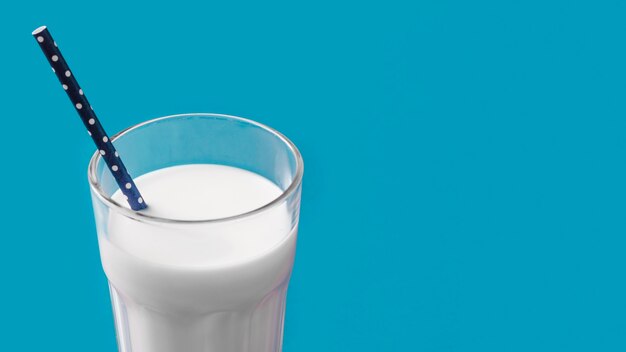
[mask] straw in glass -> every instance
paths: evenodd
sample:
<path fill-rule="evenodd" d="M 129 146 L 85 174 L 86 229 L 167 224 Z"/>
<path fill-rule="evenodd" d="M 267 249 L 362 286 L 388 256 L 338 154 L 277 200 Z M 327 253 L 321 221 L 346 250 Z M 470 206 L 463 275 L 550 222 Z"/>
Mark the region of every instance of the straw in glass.
<path fill-rule="evenodd" d="M 116 181 L 121 191 L 125 196 L 132 210 L 141 210 L 147 207 L 142 197 L 133 180 L 129 174 L 120 157 L 105 131 L 74 76 L 48 30 L 45 26 L 41 26 L 31 33 L 38 43 L 56 75 L 63 87 L 96 145 L 101 155 Z"/>

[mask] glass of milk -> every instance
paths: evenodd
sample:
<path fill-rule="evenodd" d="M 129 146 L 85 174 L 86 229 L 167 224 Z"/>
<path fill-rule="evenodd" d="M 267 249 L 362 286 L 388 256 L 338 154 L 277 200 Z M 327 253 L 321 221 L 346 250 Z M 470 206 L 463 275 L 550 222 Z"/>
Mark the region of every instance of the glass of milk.
<path fill-rule="evenodd" d="M 299 214 L 303 161 L 295 145 L 279 132 L 256 122 L 232 116 L 212 114 L 183 114 L 154 119 L 124 130 L 112 139 L 142 194 L 149 209 L 138 212 L 130 209 L 100 155 L 96 152 L 90 162 L 88 173 L 94 209 L 102 264 L 109 282 L 119 350 L 125 352 L 281 352 L 286 293 L 294 260 Z"/>

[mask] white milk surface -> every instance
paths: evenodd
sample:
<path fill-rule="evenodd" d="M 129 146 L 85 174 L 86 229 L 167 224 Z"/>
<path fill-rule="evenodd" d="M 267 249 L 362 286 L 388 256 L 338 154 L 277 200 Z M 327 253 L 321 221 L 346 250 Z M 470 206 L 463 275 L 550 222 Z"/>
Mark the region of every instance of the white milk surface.
<path fill-rule="evenodd" d="M 280 351 L 286 291 L 294 256 L 297 228 L 293 225 L 285 204 L 233 221 L 187 224 L 133 220 L 111 210 L 106 228 L 99 231 L 99 242 L 103 266 L 111 285 L 120 352 L 258 352 Z M 179 220 L 206 220 L 238 215 L 258 208 L 276 199 L 282 192 L 275 184 L 256 174 L 241 169 L 218 165 L 195 164 L 165 168 L 138 177 L 135 181 L 149 208 L 143 212 L 154 216 Z M 125 204 L 124 197 L 119 190 L 112 198 L 121 204 Z"/>

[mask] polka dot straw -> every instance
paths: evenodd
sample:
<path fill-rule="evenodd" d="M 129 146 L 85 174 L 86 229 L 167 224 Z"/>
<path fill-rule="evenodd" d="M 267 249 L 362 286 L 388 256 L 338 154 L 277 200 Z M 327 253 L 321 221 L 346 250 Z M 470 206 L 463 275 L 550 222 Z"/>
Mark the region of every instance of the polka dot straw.
<path fill-rule="evenodd" d="M 51 35 L 46 27 L 43 26 L 38 28 L 32 33 L 52 67 L 52 71 L 55 73 L 83 122 L 103 158 L 132 209 L 137 210 L 145 209 L 146 205 L 134 182 L 128 172 L 114 147 L 99 121 L 96 115 L 62 55 Z"/>

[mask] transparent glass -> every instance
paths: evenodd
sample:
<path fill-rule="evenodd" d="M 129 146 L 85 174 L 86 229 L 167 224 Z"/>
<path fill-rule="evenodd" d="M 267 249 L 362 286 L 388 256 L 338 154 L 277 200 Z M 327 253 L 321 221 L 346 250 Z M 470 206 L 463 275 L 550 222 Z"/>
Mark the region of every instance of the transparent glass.
<path fill-rule="evenodd" d="M 303 167 L 302 159 L 296 147 L 280 133 L 256 122 L 232 116 L 212 114 L 186 114 L 158 118 L 132 127 L 111 138 L 133 177 L 166 167 L 189 164 L 218 164 L 237 167 L 256 173 L 275 183 L 283 192 L 277 199 L 257 209 L 225 218 L 188 221 L 156 217 L 128 209 L 110 198 L 119 189 L 99 154 L 95 153 L 90 162 L 88 174 L 91 190 L 102 264 L 109 281 L 119 352 L 281 352 L 286 293 L 295 254 Z M 279 233 L 279 240 L 250 256 L 233 262 L 211 265 L 210 259 L 197 261 L 198 253 L 203 253 L 211 236 L 225 236 L 231 234 L 251 239 L 269 232 Z M 167 257 L 168 248 L 154 247 L 157 256 L 146 257 L 125 241 L 136 234 L 149 234 L 145 246 L 152 248 L 151 238 L 168 241 L 173 247 L 193 248 L 184 259 L 159 261 L 153 258 Z"/>

